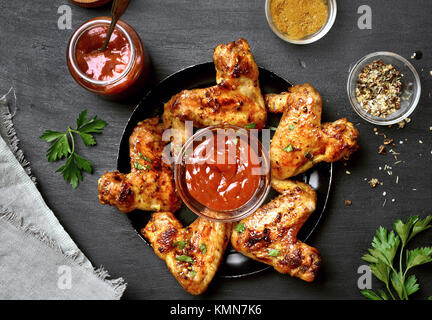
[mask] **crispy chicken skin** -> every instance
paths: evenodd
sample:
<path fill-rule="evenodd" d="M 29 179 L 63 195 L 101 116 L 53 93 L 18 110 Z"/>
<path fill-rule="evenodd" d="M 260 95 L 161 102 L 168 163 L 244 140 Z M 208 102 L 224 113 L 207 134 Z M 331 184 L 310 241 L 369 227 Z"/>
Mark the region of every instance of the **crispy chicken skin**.
<path fill-rule="evenodd" d="M 175 211 L 180 207 L 181 203 L 175 191 L 171 168 L 162 159 L 163 148 L 165 144 L 162 140 L 163 125 L 159 123 L 159 117 L 154 117 L 138 123 L 129 139 L 131 166 L 131 172 L 128 174 L 124 174 L 117 171 L 111 172 L 107 172 L 98 180 L 99 200 L 101 204 L 107 204 L 115 206 L 122 212 L 128 212 L 138 209 L 148 211 Z"/>
<path fill-rule="evenodd" d="M 213 222 L 204 218 L 198 218 L 192 224 L 185 228 L 181 224 L 171 212 L 158 212 L 153 214 L 152 219 L 141 232 L 150 242 L 156 254 L 161 259 L 165 261 L 170 271 L 186 291 L 193 295 L 198 295 L 204 292 L 213 278 L 223 258 L 223 255 L 228 243 L 232 228 L 232 224 L 226 223 Z M 193 259 L 189 261 L 181 261 L 179 260 Z"/>
<path fill-rule="evenodd" d="M 174 141 L 174 145 L 182 145 L 185 140 L 185 121 L 193 121 L 193 126 L 198 128 L 222 124 L 229 124 L 243 127 L 248 124 L 255 123 L 257 129 L 261 129 L 266 125 L 267 115 L 263 97 L 260 90 L 258 78 L 258 68 L 250 51 L 250 47 L 246 39 L 240 39 L 235 42 L 218 45 L 215 49 L 213 58 L 216 70 L 216 85 L 211 87 L 202 89 L 184 90 L 172 97 L 164 106 L 163 122 L 166 128 L 171 128 L 180 130 Z"/>
<path fill-rule="evenodd" d="M 297 234 L 304 223 L 315 209 L 316 203 L 316 193 L 308 184 L 287 180 L 272 182 L 272 187 L 282 194 L 257 210 L 254 214 L 240 221 L 246 229 L 242 232 L 232 230 L 231 243 L 235 250 L 253 259 L 273 266 L 278 272 L 297 277 L 309 283 L 315 279 L 321 264 L 321 259 L 318 250 L 303 243 L 297 239 Z M 272 253 L 278 256 L 272 256 L 268 253 Z"/>
<path fill-rule="evenodd" d="M 321 126 L 322 100 L 320 94 L 309 84 L 293 86 L 288 92 L 266 95 L 265 100 L 267 108 L 270 112 L 284 112 L 271 143 L 270 154 L 273 179 L 286 179 L 304 172 L 320 161 L 333 162 L 347 158 L 358 149 L 357 141 L 359 133 L 352 123 L 343 118 L 331 123 L 325 123 Z"/>

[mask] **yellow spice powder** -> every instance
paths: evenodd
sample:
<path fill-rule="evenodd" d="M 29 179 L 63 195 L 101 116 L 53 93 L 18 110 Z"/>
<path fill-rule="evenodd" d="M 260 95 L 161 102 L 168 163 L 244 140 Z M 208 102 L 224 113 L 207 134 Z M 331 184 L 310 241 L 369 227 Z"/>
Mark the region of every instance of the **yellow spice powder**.
<path fill-rule="evenodd" d="M 301 39 L 308 35 L 315 33 L 326 23 L 328 12 L 327 1 L 323 0 L 271 0 L 270 7 L 272 19 L 275 25 L 281 32 L 287 34 L 290 39 Z"/>

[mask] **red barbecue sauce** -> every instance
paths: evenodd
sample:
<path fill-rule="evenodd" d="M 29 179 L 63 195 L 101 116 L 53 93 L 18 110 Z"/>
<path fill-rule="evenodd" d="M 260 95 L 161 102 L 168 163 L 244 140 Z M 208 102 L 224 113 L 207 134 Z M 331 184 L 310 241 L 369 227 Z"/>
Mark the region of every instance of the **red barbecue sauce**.
<path fill-rule="evenodd" d="M 116 79 L 125 71 L 131 58 L 131 49 L 127 37 L 118 28 L 114 29 L 106 50 L 99 51 L 105 40 L 109 26 L 97 26 L 83 33 L 79 39 L 76 46 L 76 58 L 79 69 L 89 77 L 94 80 L 105 81 Z"/>
<path fill-rule="evenodd" d="M 207 139 L 195 146 L 192 154 L 186 166 L 186 184 L 189 192 L 193 198 L 208 208 L 219 211 L 232 210 L 239 208 L 250 200 L 253 196 L 259 185 L 260 179 L 260 175 L 253 169 L 260 168 L 257 155 L 247 142 L 238 138 L 231 139 L 226 136 L 219 142 L 216 134 L 213 138 Z M 222 157 L 222 161 L 218 161 L 218 155 Z"/>

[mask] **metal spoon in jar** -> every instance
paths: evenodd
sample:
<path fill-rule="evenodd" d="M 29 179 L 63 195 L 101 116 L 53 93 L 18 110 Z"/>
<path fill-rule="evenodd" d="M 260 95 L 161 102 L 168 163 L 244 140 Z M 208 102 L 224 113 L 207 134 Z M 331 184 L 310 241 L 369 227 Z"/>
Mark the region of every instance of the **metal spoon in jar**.
<path fill-rule="evenodd" d="M 114 0 L 111 10 L 111 12 L 112 20 L 104 42 L 102 46 L 99 50 L 100 51 L 105 51 L 110 40 L 111 36 L 116 24 L 125 11 L 129 4 L 130 0 Z"/>

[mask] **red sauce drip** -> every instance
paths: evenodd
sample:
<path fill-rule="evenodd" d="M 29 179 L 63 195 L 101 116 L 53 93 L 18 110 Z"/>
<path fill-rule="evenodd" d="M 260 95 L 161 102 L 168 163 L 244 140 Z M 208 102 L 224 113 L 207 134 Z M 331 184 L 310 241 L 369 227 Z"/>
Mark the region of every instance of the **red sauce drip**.
<path fill-rule="evenodd" d="M 221 211 L 237 209 L 251 199 L 258 187 L 261 177 L 255 172 L 256 168 L 260 168 L 257 155 L 247 142 L 238 138 L 230 139 L 225 136 L 220 143 L 217 143 L 217 134 L 211 139 L 207 139 L 200 143 L 194 148 L 193 153 L 189 158 L 186 167 L 186 183 L 188 190 L 194 199 L 210 209 Z"/>
<path fill-rule="evenodd" d="M 98 50 L 102 46 L 107 34 L 108 26 L 97 26 L 83 33 L 79 39 L 76 46 L 76 57 L 78 66 L 81 71 L 94 80 L 106 81 L 118 78 L 124 71 L 126 69 L 131 57 L 131 49 L 128 41 L 125 35 L 118 29 L 114 29 L 106 50 L 102 52 Z"/>

